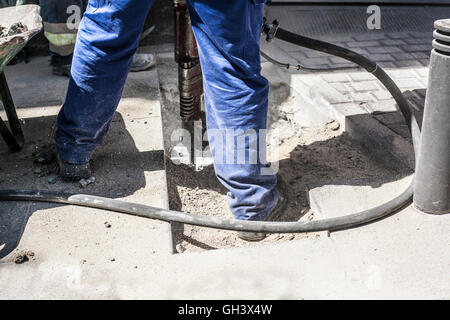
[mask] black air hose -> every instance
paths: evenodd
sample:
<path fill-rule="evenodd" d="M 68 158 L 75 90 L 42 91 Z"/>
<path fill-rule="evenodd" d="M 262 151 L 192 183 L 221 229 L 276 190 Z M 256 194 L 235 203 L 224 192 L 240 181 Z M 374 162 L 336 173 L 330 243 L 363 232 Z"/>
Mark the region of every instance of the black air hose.
<path fill-rule="evenodd" d="M 395 83 L 386 73 L 383 69 L 374 62 L 367 58 L 351 50 L 329 43 L 295 34 L 278 27 L 275 34 L 275 38 L 310 49 L 339 57 L 354 63 L 358 65 L 374 75 L 386 88 L 391 94 L 397 103 L 401 112 L 405 119 L 413 138 L 413 144 L 417 154 L 417 147 L 419 146 L 420 132 L 418 124 L 407 101 L 398 87 Z M 269 28 L 270 24 L 266 24 L 264 28 Z"/>
<path fill-rule="evenodd" d="M 272 222 L 246 221 L 230 219 L 225 219 L 208 216 L 204 216 L 169 210 L 89 195 L 73 195 L 55 192 L 43 191 L 10 190 L 0 191 L 0 201 L 35 201 L 67 204 L 101 209 L 148 218 L 212 228 L 228 230 L 275 233 L 295 233 L 325 231 L 332 231 L 356 227 L 388 216 L 410 203 L 413 195 L 413 182 L 409 187 L 400 195 L 386 203 L 368 210 L 340 217 L 307 222 Z M 400 90 L 393 81 L 377 64 L 357 53 L 332 44 L 294 34 L 278 27 L 275 37 L 294 44 L 340 57 L 357 64 L 371 73 L 380 80 L 393 96 L 406 120 L 413 137 L 413 142 L 416 152 L 420 135 L 418 124 L 406 100 Z M 269 27 L 264 26 L 263 31 L 267 32 Z"/>

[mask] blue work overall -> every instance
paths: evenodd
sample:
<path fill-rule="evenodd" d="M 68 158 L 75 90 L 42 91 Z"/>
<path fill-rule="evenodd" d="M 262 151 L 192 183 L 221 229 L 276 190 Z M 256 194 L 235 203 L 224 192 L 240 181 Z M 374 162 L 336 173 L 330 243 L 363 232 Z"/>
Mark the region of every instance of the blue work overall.
<path fill-rule="evenodd" d="M 258 156 L 255 162 L 217 161 L 215 154 L 223 154 L 241 148 L 248 154 L 265 154 L 265 136 L 268 102 L 268 82 L 260 73 L 261 69 L 259 43 L 265 0 L 187 0 L 194 32 L 198 45 L 203 74 L 206 114 L 208 131 L 225 132 L 238 129 L 260 133 L 256 137 L 258 148 L 256 152 L 252 138 L 247 139 L 244 147 L 236 145 L 236 140 L 232 140 L 232 145 L 220 143 L 216 136 L 209 138 L 216 174 L 221 183 L 229 190 L 228 199 L 230 208 L 236 219 L 249 220 L 265 220 L 277 203 L 276 175 L 263 172 L 269 166 Z M 89 161 L 94 150 L 102 144 L 121 96 L 132 59 L 138 45 L 138 40 L 148 12 L 154 0 L 90 0 L 79 28 L 66 100 L 58 116 L 55 137 L 59 155 L 69 163 L 82 164 Z"/>

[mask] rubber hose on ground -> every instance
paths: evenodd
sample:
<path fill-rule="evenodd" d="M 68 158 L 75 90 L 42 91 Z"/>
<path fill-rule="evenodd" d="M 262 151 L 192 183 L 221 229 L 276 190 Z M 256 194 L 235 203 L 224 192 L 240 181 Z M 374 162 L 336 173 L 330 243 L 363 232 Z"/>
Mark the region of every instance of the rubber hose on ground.
<path fill-rule="evenodd" d="M 385 217 L 394 213 L 411 202 L 413 194 L 413 183 L 400 195 L 380 206 L 353 214 L 334 218 L 305 222 L 270 222 L 246 221 L 231 219 L 227 219 L 191 214 L 106 198 L 89 195 L 72 195 L 63 193 L 43 191 L 11 190 L 0 191 L 0 201 L 35 201 L 67 204 L 102 209 L 142 217 L 218 229 L 241 231 L 276 233 L 296 233 L 341 230 L 359 226 Z M 413 138 L 413 144 L 416 152 L 420 135 L 419 126 L 406 100 L 400 90 L 391 78 L 376 63 L 353 51 L 325 42 L 301 36 L 279 28 L 275 36 L 280 39 L 307 48 L 337 56 L 357 64 L 371 73 L 380 80 L 396 101 L 402 114 L 405 118 Z"/>

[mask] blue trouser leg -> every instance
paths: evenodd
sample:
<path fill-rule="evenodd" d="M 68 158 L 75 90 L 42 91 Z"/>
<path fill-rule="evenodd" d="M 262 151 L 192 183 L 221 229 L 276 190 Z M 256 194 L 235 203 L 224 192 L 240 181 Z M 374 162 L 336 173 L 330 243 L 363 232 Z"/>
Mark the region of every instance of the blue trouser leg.
<path fill-rule="evenodd" d="M 257 153 L 265 155 L 265 132 L 267 119 L 268 97 L 268 81 L 260 75 L 261 67 L 259 49 L 259 42 L 262 23 L 264 5 L 256 3 L 252 0 L 232 0 L 222 1 L 200 0 L 188 0 L 192 23 L 198 45 L 204 80 L 204 88 L 208 135 L 217 177 L 229 190 L 228 197 L 230 208 L 236 218 L 244 220 L 264 220 L 276 204 L 278 198 L 275 190 L 276 174 L 265 174 L 263 169 L 267 167 Z M 248 135 L 247 143 L 238 143 L 237 138 L 226 139 L 229 131 L 232 136 L 236 136 L 239 129 L 253 134 Z M 236 155 L 241 151 L 248 157 L 244 162 Z M 250 158 L 257 160 L 251 163 Z"/>
<path fill-rule="evenodd" d="M 229 202 L 231 210 L 237 219 L 264 220 L 276 204 L 277 196 L 275 189 L 276 175 L 261 172 L 269 166 L 263 162 L 265 151 L 265 134 L 267 113 L 268 83 L 260 74 L 259 37 L 263 12 L 263 4 L 256 4 L 251 0 L 230 0 L 224 1 L 188 0 L 195 35 L 199 46 L 200 58 L 203 70 L 208 131 L 217 177 L 229 190 Z M 70 163 L 81 164 L 88 161 L 96 147 L 102 143 L 121 95 L 129 67 L 145 17 L 153 1 L 133 0 L 117 0 L 113 3 L 105 0 L 91 0 L 80 26 L 66 101 L 58 117 L 55 139 L 60 156 Z M 239 129 L 247 132 L 253 130 L 257 135 L 249 135 L 244 144 L 234 141 L 223 144 L 227 131 Z M 243 151 L 248 157 L 248 162 L 237 161 L 235 153 Z M 256 162 L 249 160 L 256 155 Z M 218 155 L 224 155 L 225 160 Z"/>
<path fill-rule="evenodd" d="M 58 151 L 61 157 L 69 163 L 80 164 L 88 162 L 95 149 L 103 142 L 111 121 L 120 99 L 132 59 L 138 45 L 138 40 L 145 21 L 146 16 L 154 0 L 90 0 L 88 6 L 81 22 L 77 38 L 66 100 L 57 118 L 57 130 L 55 134 L 55 139 Z"/>

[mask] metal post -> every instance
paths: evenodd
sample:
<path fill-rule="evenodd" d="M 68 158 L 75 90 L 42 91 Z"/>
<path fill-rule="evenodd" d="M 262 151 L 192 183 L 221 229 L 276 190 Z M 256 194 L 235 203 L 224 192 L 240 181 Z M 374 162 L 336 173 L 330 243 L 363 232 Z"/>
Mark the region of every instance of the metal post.
<path fill-rule="evenodd" d="M 435 21 L 433 50 L 431 54 L 429 78 L 424 114 L 419 152 L 416 169 L 414 200 L 414 206 L 421 211 L 432 214 L 443 214 L 450 213 L 450 19 Z"/>

